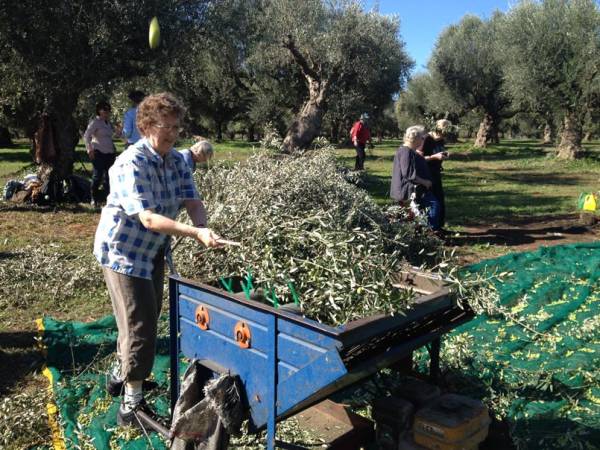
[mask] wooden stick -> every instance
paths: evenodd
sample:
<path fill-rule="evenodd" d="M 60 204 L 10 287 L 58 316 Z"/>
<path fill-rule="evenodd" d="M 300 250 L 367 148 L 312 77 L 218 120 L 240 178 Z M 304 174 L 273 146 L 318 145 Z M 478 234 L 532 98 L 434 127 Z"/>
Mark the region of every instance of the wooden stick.
<path fill-rule="evenodd" d="M 234 241 L 229 240 L 221 238 L 220 238 L 216 240 L 217 243 L 225 245 L 237 246 L 241 246 L 241 243 Z"/>

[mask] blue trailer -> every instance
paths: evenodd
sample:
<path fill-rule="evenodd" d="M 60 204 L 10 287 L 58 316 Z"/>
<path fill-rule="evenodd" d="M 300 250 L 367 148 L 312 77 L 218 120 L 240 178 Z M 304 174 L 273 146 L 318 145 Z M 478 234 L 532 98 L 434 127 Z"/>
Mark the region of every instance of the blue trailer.
<path fill-rule="evenodd" d="M 179 362 L 181 356 L 199 360 L 202 365 L 215 372 L 225 372 L 239 376 L 244 388 L 249 408 L 249 424 L 252 432 L 267 428 L 267 449 L 275 448 L 275 434 L 276 422 L 299 412 L 326 398 L 335 392 L 366 378 L 380 370 L 407 360 L 415 349 L 428 345 L 431 358 L 431 371 L 434 376 L 438 371 L 440 336 L 472 318 L 472 312 L 459 306 L 452 300 L 448 289 L 442 281 L 423 274 L 409 272 L 397 275 L 391 284 L 397 288 L 409 288 L 419 294 L 405 314 L 391 315 L 377 315 L 353 321 L 338 327 L 332 327 L 266 304 L 246 299 L 236 282 L 232 293 L 214 286 L 175 276 L 170 276 L 171 388 L 172 407 L 178 398 L 180 377 Z"/>

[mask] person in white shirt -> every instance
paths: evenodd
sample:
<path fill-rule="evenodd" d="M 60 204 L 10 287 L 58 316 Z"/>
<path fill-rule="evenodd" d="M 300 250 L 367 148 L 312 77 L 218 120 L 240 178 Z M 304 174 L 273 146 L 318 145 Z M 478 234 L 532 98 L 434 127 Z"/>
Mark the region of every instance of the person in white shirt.
<path fill-rule="evenodd" d="M 110 122 L 111 107 L 109 103 L 105 101 L 101 101 L 96 106 L 96 116 L 89 124 L 84 134 L 84 140 L 87 152 L 89 157 L 92 162 L 93 170 L 91 188 L 91 203 L 94 208 L 109 194 L 109 183 L 108 170 L 114 163 L 116 156 L 116 148 L 113 142 L 114 129 Z M 103 195 L 101 195 L 100 190 L 101 184 L 103 188 Z"/>

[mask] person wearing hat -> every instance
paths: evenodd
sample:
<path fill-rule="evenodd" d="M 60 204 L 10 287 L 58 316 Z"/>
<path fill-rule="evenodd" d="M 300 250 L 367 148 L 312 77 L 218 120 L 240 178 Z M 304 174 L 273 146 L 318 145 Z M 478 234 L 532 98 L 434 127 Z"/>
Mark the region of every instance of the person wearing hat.
<path fill-rule="evenodd" d="M 122 135 L 123 139 L 126 143 L 126 148 L 135 143 L 141 138 L 136 122 L 138 106 L 146 95 L 142 91 L 134 90 L 129 93 L 128 96 L 131 102 L 131 106 L 124 114 Z"/>
<path fill-rule="evenodd" d="M 371 134 L 370 129 L 367 123 L 369 117 L 367 113 L 363 113 L 358 120 L 353 125 L 350 132 L 352 143 L 356 151 L 355 170 L 364 170 L 364 162 L 366 157 L 365 150 L 366 144 L 371 142 Z"/>
<path fill-rule="evenodd" d="M 431 191 L 438 201 L 439 205 L 439 215 L 438 219 L 440 228 L 443 228 L 445 221 L 445 195 L 442 182 L 442 164 L 449 156 L 445 146 L 445 137 L 447 133 L 452 127 L 452 123 L 446 119 L 441 119 L 436 122 L 435 129 L 426 135 L 421 148 L 417 151 L 423 156 L 427 163 L 431 176 L 432 184 Z"/>

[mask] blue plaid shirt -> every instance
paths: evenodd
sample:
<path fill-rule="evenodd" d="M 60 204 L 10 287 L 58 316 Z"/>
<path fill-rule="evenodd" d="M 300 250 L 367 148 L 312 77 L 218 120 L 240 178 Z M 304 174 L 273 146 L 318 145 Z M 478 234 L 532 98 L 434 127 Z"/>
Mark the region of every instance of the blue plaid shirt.
<path fill-rule="evenodd" d="M 163 159 L 151 146 L 146 139 L 142 139 L 130 147 L 117 158 L 115 164 L 109 169 L 110 191 L 106 205 L 103 209 L 95 237 L 94 254 L 101 265 L 123 274 L 148 279 L 152 278 L 153 260 L 159 250 L 163 248 L 169 253 L 170 236 L 151 231 L 144 227 L 137 216 L 142 211 L 151 209 L 158 214 L 174 219 L 183 205 L 183 200 L 200 198 L 194 183 L 190 169 L 180 154 L 172 149 Z"/>

